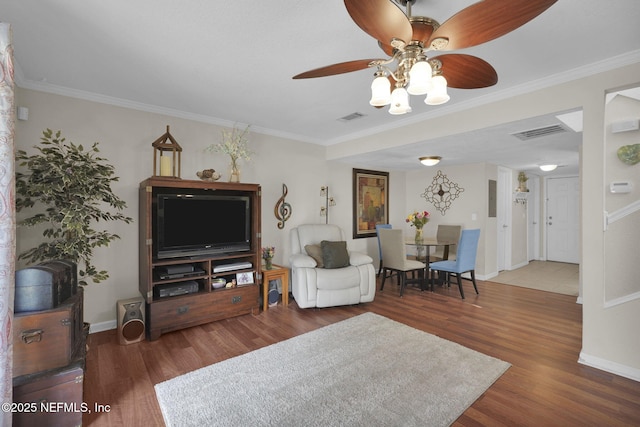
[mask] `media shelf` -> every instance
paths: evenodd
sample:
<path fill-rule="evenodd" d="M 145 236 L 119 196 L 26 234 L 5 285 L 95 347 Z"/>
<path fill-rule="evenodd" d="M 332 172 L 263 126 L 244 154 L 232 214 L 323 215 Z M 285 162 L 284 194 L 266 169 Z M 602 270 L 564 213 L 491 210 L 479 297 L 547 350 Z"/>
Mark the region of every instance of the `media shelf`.
<path fill-rule="evenodd" d="M 259 184 L 223 183 L 150 177 L 139 184 L 139 257 L 140 261 L 139 276 L 139 289 L 146 301 L 146 321 L 147 339 L 156 340 L 164 333 L 231 317 L 257 312 L 259 308 L 259 285 L 261 258 L 261 188 Z M 158 259 L 153 242 L 155 206 L 154 199 L 159 192 L 182 190 L 211 191 L 224 196 L 244 196 L 250 199 L 251 241 L 249 251 Z M 212 285 L 215 280 L 223 278 L 229 283 L 236 280 L 235 286 L 214 289 Z M 221 267 L 226 270 L 217 272 Z"/>

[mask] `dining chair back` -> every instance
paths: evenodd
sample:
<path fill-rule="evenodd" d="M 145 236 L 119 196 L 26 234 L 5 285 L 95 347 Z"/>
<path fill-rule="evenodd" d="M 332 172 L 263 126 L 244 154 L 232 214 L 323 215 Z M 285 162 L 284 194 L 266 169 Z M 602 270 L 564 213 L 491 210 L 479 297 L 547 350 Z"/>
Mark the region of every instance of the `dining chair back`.
<path fill-rule="evenodd" d="M 387 271 L 393 273 L 398 272 L 400 288 L 400 296 L 402 296 L 405 288 L 408 283 L 418 281 L 423 291 L 426 280 L 426 264 L 415 260 L 407 259 L 406 252 L 406 245 L 404 241 L 404 231 L 385 228 L 381 228 L 378 232 L 380 237 L 382 256 L 384 260 L 383 267 L 383 276 L 380 289 L 382 292 L 387 276 Z M 419 271 L 418 279 L 415 280 L 407 278 L 407 272 Z"/>
<path fill-rule="evenodd" d="M 376 231 L 379 249 L 379 262 L 378 277 L 381 273 L 383 268 L 383 263 L 382 248 L 380 240 L 380 236 L 379 231 L 381 229 L 392 229 L 392 225 L 390 224 L 376 224 Z"/>
<path fill-rule="evenodd" d="M 478 244 L 480 233 L 480 229 L 466 229 L 461 231 L 461 235 L 459 241 L 456 260 L 447 260 L 432 262 L 429 266 L 431 270 L 431 282 L 433 283 L 435 272 L 445 272 L 448 278 L 448 283 L 450 283 L 450 277 L 452 274 L 456 276 L 459 289 L 462 299 L 465 299 L 461 281 L 463 273 L 470 273 L 471 278 L 476 294 L 479 293 L 477 287 L 475 276 L 475 268 Z"/>
<path fill-rule="evenodd" d="M 460 238 L 462 227 L 461 225 L 450 225 L 440 224 L 437 229 L 436 236 L 438 241 L 451 241 L 458 242 Z M 435 261 L 442 260 L 456 260 L 458 245 L 456 244 L 449 245 L 448 258 L 444 258 L 444 252 L 445 250 L 443 246 L 437 246 L 429 258 Z"/>

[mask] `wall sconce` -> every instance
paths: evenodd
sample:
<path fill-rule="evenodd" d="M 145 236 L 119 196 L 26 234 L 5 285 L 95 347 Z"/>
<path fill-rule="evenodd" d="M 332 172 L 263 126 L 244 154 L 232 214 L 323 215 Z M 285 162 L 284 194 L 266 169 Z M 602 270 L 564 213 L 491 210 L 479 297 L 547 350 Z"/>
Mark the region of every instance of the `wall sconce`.
<path fill-rule="evenodd" d="M 325 216 L 326 220 L 327 225 L 329 221 L 329 207 L 336 206 L 336 202 L 335 202 L 334 198 L 329 196 L 329 186 L 321 186 L 320 196 L 325 198 L 325 205 L 321 207 L 320 212 L 320 216 Z"/>
<path fill-rule="evenodd" d="M 181 168 L 181 156 L 182 148 L 169 132 L 170 128 L 168 124 L 166 133 L 153 142 L 152 145 L 154 149 L 153 160 L 153 176 L 158 176 L 170 178 L 180 178 Z"/>

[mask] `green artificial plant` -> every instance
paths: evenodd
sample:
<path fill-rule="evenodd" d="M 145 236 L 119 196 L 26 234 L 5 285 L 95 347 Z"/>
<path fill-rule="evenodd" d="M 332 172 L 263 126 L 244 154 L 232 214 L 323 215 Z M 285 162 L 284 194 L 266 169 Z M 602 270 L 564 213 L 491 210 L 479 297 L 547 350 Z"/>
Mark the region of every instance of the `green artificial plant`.
<path fill-rule="evenodd" d="M 107 271 L 97 269 L 92 262 L 94 248 L 108 246 L 110 242 L 121 237 L 105 230 L 101 231 L 92 228 L 97 221 L 117 221 L 132 222 L 132 218 L 126 216 L 121 212 L 127 204 L 113 193 L 110 185 L 119 179 L 114 176 L 114 168 L 98 155 L 99 151 L 97 141 L 87 150 L 82 146 L 66 141 L 59 130 L 55 134 L 48 128 L 43 134 L 35 155 L 29 155 L 23 150 L 17 151 L 16 158 L 18 166 L 27 170 L 16 172 L 16 208 L 18 212 L 27 208 L 36 208 L 35 214 L 18 222 L 19 226 L 46 226 L 42 234 L 47 240 L 37 246 L 21 253 L 18 258 L 27 260 L 33 263 L 57 259 L 73 260 L 78 266 L 79 283 L 87 286 L 87 278 L 97 283 L 109 278 Z"/>

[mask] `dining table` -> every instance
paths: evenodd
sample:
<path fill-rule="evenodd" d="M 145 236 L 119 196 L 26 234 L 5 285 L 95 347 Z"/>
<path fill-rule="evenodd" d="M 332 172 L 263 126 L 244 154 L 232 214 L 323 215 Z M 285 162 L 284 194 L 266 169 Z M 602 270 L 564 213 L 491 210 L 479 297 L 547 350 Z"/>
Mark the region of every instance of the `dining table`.
<path fill-rule="evenodd" d="M 459 243 L 456 241 L 445 239 L 439 239 L 436 237 L 424 237 L 421 239 L 416 240 L 415 237 L 405 237 L 405 245 L 417 248 L 416 249 L 416 259 L 425 262 L 426 266 L 425 273 L 427 276 L 426 281 L 433 290 L 433 284 L 431 280 L 429 267 L 430 259 L 430 248 L 433 247 L 443 246 L 443 260 L 447 260 L 450 246 Z"/>

